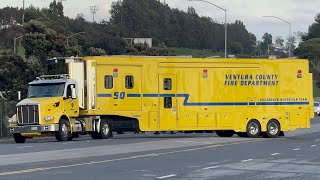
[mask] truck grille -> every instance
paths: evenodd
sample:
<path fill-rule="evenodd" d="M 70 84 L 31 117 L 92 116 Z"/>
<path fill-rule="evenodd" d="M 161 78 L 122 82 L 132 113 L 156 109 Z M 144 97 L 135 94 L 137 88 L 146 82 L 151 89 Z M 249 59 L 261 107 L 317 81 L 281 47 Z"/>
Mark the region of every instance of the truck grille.
<path fill-rule="evenodd" d="M 39 124 L 39 109 L 38 105 L 22 105 L 17 107 L 18 125 L 31 124 Z"/>

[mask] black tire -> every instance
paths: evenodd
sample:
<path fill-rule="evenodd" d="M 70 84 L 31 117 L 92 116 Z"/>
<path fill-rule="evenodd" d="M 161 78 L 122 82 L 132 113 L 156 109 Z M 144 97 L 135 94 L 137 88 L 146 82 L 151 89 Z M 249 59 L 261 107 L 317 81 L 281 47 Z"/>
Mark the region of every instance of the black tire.
<path fill-rule="evenodd" d="M 22 136 L 20 133 L 16 133 L 12 136 L 14 136 L 14 139 L 16 143 L 25 143 L 25 142 L 27 138 L 26 136 Z"/>
<path fill-rule="evenodd" d="M 98 133 L 94 132 L 91 132 L 90 134 L 92 139 L 99 139 Z"/>
<path fill-rule="evenodd" d="M 240 137 L 248 137 L 247 133 L 245 132 L 237 132 L 236 134 Z"/>
<path fill-rule="evenodd" d="M 259 136 L 261 132 L 261 125 L 258 120 L 250 120 L 247 124 L 247 128 L 246 132 L 248 137 L 255 138 Z"/>
<path fill-rule="evenodd" d="M 219 130 L 215 131 L 218 136 L 221 137 L 232 137 L 235 133 L 235 131 L 231 130 Z"/>
<path fill-rule="evenodd" d="M 278 121 L 274 119 L 272 120 L 270 120 L 267 124 L 267 131 L 266 133 L 269 138 L 274 138 L 278 137 L 281 131 L 281 127 L 279 121 Z"/>
<path fill-rule="evenodd" d="M 107 120 L 103 119 L 101 121 L 100 130 L 99 137 L 100 135 L 101 139 L 107 139 L 111 137 L 112 137 L 112 130 L 110 125 Z"/>
<path fill-rule="evenodd" d="M 111 137 L 112 137 L 112 130 L 110 125 L 107 120 L 103 119 L 102 118 L 100 125 L 100 130 L 99 134 L 98 132 L 92 132 L 91 135 L 92 139 L 107 139 Z"/>
<path fill-rule="evenodd" d="M 285 135 L 283 131 L 281 131 L 279 135 L 279 136 L 284 137 Z"/>
<path fill-rule="evenodd" d="M 261 132 L 260 135 L 261 136 L 264 138 L 268 138 L 268 136 L 266 132 Z"/>
<path fill-rule="evenodd" d="M 55 136 L 58 141 L 70 141 L 74 138 L 72 138 L 71 130 L 70 126 L 69 121 L 65 120 L 66 119 L 61 119 L 59 123 L 59 130 L 60 131 L 56 132 Z"/>

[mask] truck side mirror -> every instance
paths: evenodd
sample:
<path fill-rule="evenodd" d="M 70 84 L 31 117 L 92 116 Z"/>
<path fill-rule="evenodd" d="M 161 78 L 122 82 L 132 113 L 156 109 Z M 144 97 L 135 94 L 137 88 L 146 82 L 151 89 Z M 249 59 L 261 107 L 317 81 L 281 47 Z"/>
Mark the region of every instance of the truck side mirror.
<path fill-rule="evenodd" d="M 76 88 L 73 87 L 71 90 L 72 90 L 72 99 L 76 99 L 77 95 L 76 97 Z"/>

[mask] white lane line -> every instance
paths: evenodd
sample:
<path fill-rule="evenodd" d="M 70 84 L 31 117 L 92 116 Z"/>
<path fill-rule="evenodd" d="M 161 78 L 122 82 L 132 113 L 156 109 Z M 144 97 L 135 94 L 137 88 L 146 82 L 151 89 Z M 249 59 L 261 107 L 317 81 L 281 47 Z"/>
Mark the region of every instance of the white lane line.
<path fill-rule="evenodd" d="M 189 166 L 189 168 L 197 168 L 203 166 L 201 165 L 192 165 L 194 166 Z"/>
<path fill-rule="evenodd" d="M 176 141 L 174 142 L 183 143 L 195 143 L 192 141 Z"/>
<path fill-rule="evenodd" d="M 23 146 L 19 147 L 16 147 L 20 149 L 25 148 L 31 148 L 35 146 Z"/>
<path fill-rule="evenodd" d="M 309 147 L 316 147 L 318 145 L 312 145 Z"/>
<path fill-rule="evenodd" d="M 316 139 L 315 141 L 320 141 L 320 139 Z"/>
<path fill-rule="evenodd" d="M 77 142 L 67 142 L 65 143 L 61 143 L 65 145 L 68 144 L 73 144 Z"/>
<path fill-rule="evenodd" d="M 177 175 L 175 174 L 170 174 L 172 175 L 160 176 L 162 177 L 157 177 L 157 179 L 164 179 L 172 177 L 175 177 Z"/>
<path fill-rule="evenodd" d="M 210 166 L 212 167 L 207 167 L 201 169 L 205 170 L 217 168 L 220 166 Z"/>
<path fill-rule="evenodd" d="M 246 162 L 254 160 L 252 159 L 249 159 L 245 160 L 240 161 L 242 162 Z"/>
<path fill-rule="evenodd" d="M 297 148 L 292 150 L 297 151 L 301 149 L 302 148 Z"/>
<path fill-rule="evenodd" d="M 149 170 L 131 170 L 134 172 L 147 172 Z"/>
<path fill-rule="evenodd" d="M 279 153 L 274 153 L 269 155 L 274 156 L 281 154 Z"/>

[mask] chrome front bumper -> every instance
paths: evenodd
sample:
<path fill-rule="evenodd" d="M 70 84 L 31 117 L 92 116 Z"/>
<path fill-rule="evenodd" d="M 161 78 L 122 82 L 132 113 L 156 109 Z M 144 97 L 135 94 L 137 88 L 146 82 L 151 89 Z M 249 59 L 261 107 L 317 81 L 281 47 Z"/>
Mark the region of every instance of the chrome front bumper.
<path fill-rule="evenodd" d="M 34 125 L 16 126 L 10 126 L 8 127 L 8 131 L 11 133 L 33 133 L 50 132 L 55 132 L 59 130 L 59 125 L 57 124 L 47 124 L 45 125 Z"/>

